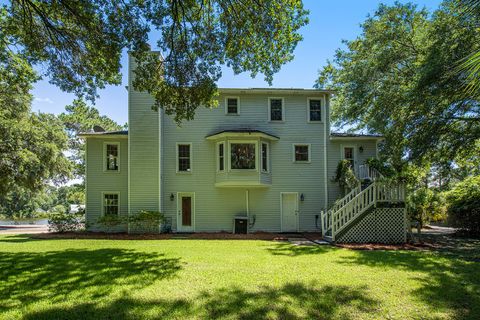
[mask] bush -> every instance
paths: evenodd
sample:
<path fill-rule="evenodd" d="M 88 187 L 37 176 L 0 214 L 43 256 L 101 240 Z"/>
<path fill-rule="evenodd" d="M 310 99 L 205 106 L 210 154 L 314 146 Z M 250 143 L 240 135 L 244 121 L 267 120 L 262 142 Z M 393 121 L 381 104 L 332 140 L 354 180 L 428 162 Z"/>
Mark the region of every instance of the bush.
<path fill-rule="evenodd" d="M 136 214 L 129 217 L 128 220 L 130 224 L 130 232 L 135 233 L 158 233 L 161 225 L 164 221 L 164 216 L 162 213 L 155 211 L 141 210 Z"/>
<path fill-rule="evenodd" d="M 54 232 L 72 232 L 79 231 L 85 228 L 85 224 L 83 218 L 76 215 L 64 213 L 51 213 L 48 220 L 48 225 L 49 231 Z"/>
<path fill-rule="evenodd" d="M 108 231 L 114 231 L 116 226 L 124 224 L 128 224 L 131 233 L 158 233 L 161 225 L 165 220 L 164 216 L 162 213 L 155 211 L 141 210 L 136 214 L 129 216 L 106 215 L 101 217 L 96 222 L 101 225 Z"/>
<path fill-rule="evenodd" d="M 344 194 L 346 194 L 357 186 L 359 182 L 354 173 L 348 160 L 342 160 L 338 163 L 335 176 L 332 181 L 339 183 L 339 185 L 343 190 Z"/>
<path fill-rule="evenodd" d="M 480 176 L 473 176 L 475 177 L 470 177 L 459 183 L 450 191 L 447 193 L 449 222 L 453 227 L 459 228 L 473 235 L 480 236 Z"/>

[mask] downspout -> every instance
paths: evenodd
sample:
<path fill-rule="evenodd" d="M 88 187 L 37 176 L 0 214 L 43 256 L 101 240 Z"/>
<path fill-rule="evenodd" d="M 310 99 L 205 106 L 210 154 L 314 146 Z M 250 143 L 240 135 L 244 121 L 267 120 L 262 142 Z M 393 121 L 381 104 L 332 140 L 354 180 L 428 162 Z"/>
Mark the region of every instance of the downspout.
<path fill-rule="evenodd" d="M 329 136 L 330 132 L 329 123 L 330 118 L 329 111 L 329 107 L 327 104 L 326 94 L 323 97 L 325 108 L 325 114 L 324 133 L 324 186 L 325 190 L 324 209 L 326 213 L 328 209 L 328 180 L 327 159 L 327 135 Z M 322 234 L 323 232 L 323 222 L 322 225 Z M 328 133 L 327 130 L 327 126 L 328 128 Z"/>

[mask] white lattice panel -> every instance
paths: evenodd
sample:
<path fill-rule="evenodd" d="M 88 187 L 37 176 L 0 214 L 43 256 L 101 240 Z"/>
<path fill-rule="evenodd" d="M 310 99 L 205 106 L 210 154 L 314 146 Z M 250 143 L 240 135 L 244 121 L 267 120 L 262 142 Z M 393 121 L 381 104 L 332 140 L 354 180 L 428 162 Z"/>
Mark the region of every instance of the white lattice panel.
<path fill-rule="evenodd" d="M 405 217 L 406 213 L 405 208 L 390 208 L 377 208 L 373 210 L 358 221 L 346 231 L 337 237 L 336 241 L 342 243 L 404 243 L 406 240 L 406 234 Z"/>

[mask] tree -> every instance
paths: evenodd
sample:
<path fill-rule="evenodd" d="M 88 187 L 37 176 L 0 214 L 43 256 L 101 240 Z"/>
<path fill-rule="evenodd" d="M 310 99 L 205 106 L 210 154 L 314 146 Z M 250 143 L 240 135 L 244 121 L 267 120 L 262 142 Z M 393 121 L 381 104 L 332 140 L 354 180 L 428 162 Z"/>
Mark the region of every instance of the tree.
<path fill-rule="evenodd" d="M 168 1 L 148 0 L 115 1 L 103 0 L 58 1 L 48 0 L 43 1 L 31 0 L 25 1 L 13 0 L 3 10 L 5 19 L 4 28 L 10 44 L 25 56 L 29 63 L 45 65 L 50 81 L 62 89 L 93 100 L 97 94 L 97 89 L 109 84 L 120 84 L 120 59 L 123 48 L 129 50 L 138 61 L 134 87 L 152 94 L 155 99 L 154 108 L 164 108 L 167 114 L 175 114 L 175 120 L 192 119 L 197 106 L 215 107 L 216 82 L 221 75 L 220 64 L 227 64 L 237 73 L 250 71 L 253 76 L 261 72 L 271 84 L 273 74 L 277 72 L 283 64 L 293 59 L 293 52 L 301 37 L 298 30 L 307 23 L 307 11 L 303 10 L 302 0 L 172 0 Z M 165 58 L 150 54 L 148 34 L 152 29 L 158 37 L 157 44 Z"/>
<path fill-rule="evenodd" d="M 0 180 L 0 197 L 4 197 L 10 192 L 21 188 L 33 192 L 41 189 L 46 181 L 64 181 L 70 174 L 70 164 L 63 154 L 66 147 L 67 140 L 62 124 L 54 115 L 42 113 L 31 113 L 30 106 L 32 98 L 29 92 L 31 88 L 31 82 L 37 78 L 34 72 L 22 56 L 6 49 L 2 40 L 0 44 L 3 50 L 0 50 Z M 4 39 L 1 30 L 0 32 L 0 40 Z"/>
<path fill-rule="evenodd" d="M 408 159 L 418 163 L 445 160 L 457 161 L 459 155 L 470 153 L 480 137 L 480 105 L 472 96 L 466 97 L 463 90 L 464 80 L 454 69 L 460 59 L 468 56 L 472 51 L 480 49 L 480 34 L 476 28 L 477 22 L 469 16 L 458 14 L 458 9 L 453 1 L 447 1 L 432 14 L 411 4 L 380 5 L 377 11 L 362 24 L 362 33 L 357 39 L 345 42 L 347 48 L 337 50 L 335 57 L 321 72 L 316 86 L 337 89 L 333 105 L 333 117 L 339 125 L 351 125 L 353 129 L 358 129 L 385 135 L 384 151 L 396 169 L 400 171 Z"/>
<path fill-rule="evenodd" d="M 472 53 L 468 58 L 463 60 L 459 67 L 459 71 L 466 75 L 467 90 L 467 94 L 473 95 L 480 98 L 480 50 L 477 50 L 472 52 Z M 457 5 L 460 9 L 463 14 L 470 16 L 480 22 L 480 0 L 457 0 Z"/>
<path fill-rule="evenodd" d="M 68 136 L 68 146 L 70 155 L 69 157 L 74 167 L 74 175 L 78 178 L 83 178 L 85 174 L 85 145 L 83 140 L 78 137 L 78 133 L 91 131 L 94 126 L 97 125 L 108 131 L 122 130 L 127 125 L 121 126 L 106 116 L 101 116 L 99 112 L 96 108 L 88 106 L 83 100 L 75 99 L 72 104 L 65 107 L 66 112 L 59 115 L 59 118 L 63 123 Z"/>

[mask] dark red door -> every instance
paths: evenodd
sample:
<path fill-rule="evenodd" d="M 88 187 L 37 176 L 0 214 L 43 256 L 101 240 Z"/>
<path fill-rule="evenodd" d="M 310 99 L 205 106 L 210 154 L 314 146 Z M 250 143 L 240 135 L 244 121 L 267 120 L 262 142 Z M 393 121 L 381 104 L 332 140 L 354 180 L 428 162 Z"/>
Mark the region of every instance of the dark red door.
<path fill-rule="evenodd" d="M 192 224 L 191 217 L 192 219 L 191 208 L 191 197 L 182 197 L 182 225 L 185 226 L 191 226 Z"/>

